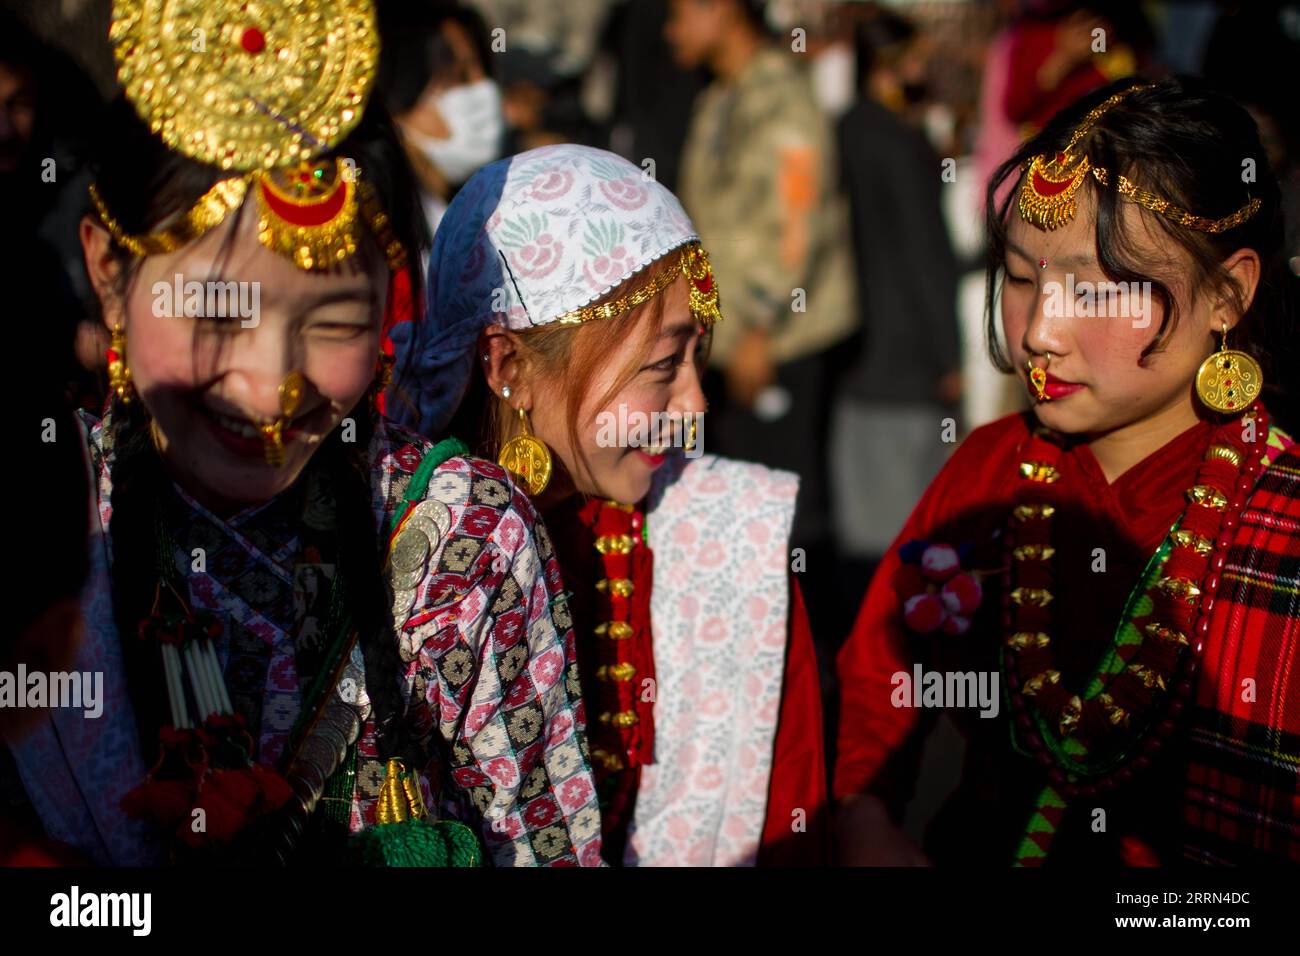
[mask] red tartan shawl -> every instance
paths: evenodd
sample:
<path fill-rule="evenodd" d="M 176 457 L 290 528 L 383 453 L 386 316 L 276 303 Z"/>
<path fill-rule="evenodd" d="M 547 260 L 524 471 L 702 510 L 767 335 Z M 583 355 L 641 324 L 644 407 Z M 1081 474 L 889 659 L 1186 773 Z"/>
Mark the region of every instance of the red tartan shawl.
<path fill-rule="evenodd" d="M 1209 864 L 1300 863 L 1300 444 L 1284 452 L 1264 471 L 1247 505 L 1226 560 L 1207 638 L 1190 728 L 1188 773 L 1184 809 L 1186 829 L 1184 857 Z"/>

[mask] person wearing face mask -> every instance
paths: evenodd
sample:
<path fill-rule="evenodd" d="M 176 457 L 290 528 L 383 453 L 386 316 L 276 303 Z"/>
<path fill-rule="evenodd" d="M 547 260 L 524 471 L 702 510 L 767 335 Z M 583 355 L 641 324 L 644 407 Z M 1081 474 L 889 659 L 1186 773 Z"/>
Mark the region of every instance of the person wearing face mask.
<path fill-rule="evenodd" d="M 420 184 L 422 202 L 430 231 L 435 229 L 455 191 L 477 170 L 500 156 L 506 131 L 501 90 L 488 71 L 490 56 L 486 26 L 480 14 L 453 1 L 422 4 L 389 4 L 381 8 L 381 29 L 385 41 L 378 82 L 379 92 L 398 125 L 406 151 Z"/>
<path fill-rule="evenodd" d="M 815 864 L 824 860 L 824 765 L 818 679 L 807 618 L 790 563 L 790 536 L 798 478 L 786 472 L 706 453 L 701 376 L 714 326 L 721 318 L 718 289 L 700 239 L 673 194 L 628 161 L 599 149 L 561 144 L 525 152 L 479 171 L 452 202 L 437 235 L 429 269 L 431 324 L 400 341 L 419 401 L 412 423 L 433 435 L 450 421 L 518 476 L 546 518 L 571 600 L 593 767 L 600 797 L 606 861 L 613 865 L 692 865 Z"/>
<path fill-rule="evenodd" d="M 101 420 L 83 418 L 93 489 L 84 637 L 68 670 L 102 677 L 99 713 L 55 705 L 10 746 L 21 792 L 46 834 L 100 865 L 353 862 L 396 865 L 597 865 L 600 860 L 599 813 L 587 760 L 568 612 L 549 541 L 529 501 L 500 466 L 474 458 L 452 437 L 434 444 L 382 415 L 387 377 L 386 328 L 422 324 L 411 290 L 426 239 L 412 176 L 383 107 L 368 102 L 379 52 L 371 0 L 340 0 L 316 21 L 260 19 L 233 0 L 206 3 L 201 15 L 234 24 L 221 57 L 189 49 L 194 19 L 172 11 L 165 27 L 121 0 L 113 6 L 113 36 L 123 86 L 80 230 L 87 271 L 112 336 L 107 362 L 111 402 Z M 320 51 L 332 68 L 322 77 L 306 51 Z"/>

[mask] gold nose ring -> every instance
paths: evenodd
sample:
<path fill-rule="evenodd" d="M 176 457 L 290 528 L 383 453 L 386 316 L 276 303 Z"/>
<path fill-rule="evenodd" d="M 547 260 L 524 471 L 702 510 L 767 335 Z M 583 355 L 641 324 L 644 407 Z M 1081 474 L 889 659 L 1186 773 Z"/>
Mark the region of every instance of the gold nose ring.
<path fill-rule="evenodd" d="M 261 426 L 266 463 L 274 467 L 280 467 L 284 461 L 283 430 L 300 407 L 305 389 L 305 379 L 299 371 L 295 370 L 289 373 L 281 383 L 278 390 L 281 415 L 278 418 Z"/>

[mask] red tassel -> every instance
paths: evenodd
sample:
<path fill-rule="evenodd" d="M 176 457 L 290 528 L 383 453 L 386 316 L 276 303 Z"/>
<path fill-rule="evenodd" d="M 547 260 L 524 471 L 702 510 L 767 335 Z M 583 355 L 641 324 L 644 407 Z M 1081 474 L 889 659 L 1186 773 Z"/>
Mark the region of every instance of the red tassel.
<path fill-rule="evenodd" d="M 123 811 L 132 818 L 145 821 L 163 828 L 176 827 L 189 818 L 195 795 L 196 789 L 194 780 L 156 780 L 148 779 L 124 795 L 121 804 Z"/>
<path fill-rule="evenodd" d="M 244 800 L 250 797 L 249 788 L 241 785 L 240 781 L 221 779 L 232 774 L 239 775 L 241 771 L 221 771 L 209 775 L 200 790 L 194 807 L 204 810 L 202 830 L 196 830 L 194 818 L 183 820 L 177 830 L 178 836 L 191 847 L 198 848 L 210 843 L 225 843 L 232 839 L 249 821 L 248 809 L 251 804 L 241 805 Z M 257 791 L 254 787 L 251 794 L 254 799 Z"/>
<path fill-rule="evenodd" d="M 286 780 L 279 774 L 265 768 L 258 764 L 254 764 L 251 769 L 254 780 L 260 791 L 259 804 L 260 811 L 265 813 L 275 811 L 282 806 L 293 796 L 293 792 Z"/>

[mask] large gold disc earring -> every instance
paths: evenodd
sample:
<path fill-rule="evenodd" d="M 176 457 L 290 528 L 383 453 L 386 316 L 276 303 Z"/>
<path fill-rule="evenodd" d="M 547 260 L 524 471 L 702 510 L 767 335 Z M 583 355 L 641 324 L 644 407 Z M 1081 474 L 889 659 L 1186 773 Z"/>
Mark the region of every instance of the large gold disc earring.
<path fill-rule="evenodd" d="M 1198 397 L 1208 408 L 1220 413 L 1234 413 L 1250 405 L 1259 395 L 1262 389 L 1263 379 L 1262 369 L 1256 360 L 1244 351 L 1226 348 L 1227 324 L 1221 329 L 1221 343 L 1220 350 L 1210 355 L 1201 365 L 1196 376 L 1195 387 Z"/>
<path fill-rule="evenodd" d="M 552 459 L 547 445 L 531 434 L 526 411 L 521 406 L 518 410 L 522 432 L 506 441 L 498 454 L 498 463 L 518 479 L 530 496 L 536 497 L 548 486 L 552 472 Z"/>
<path fill-rule="evenodd" d="M 129 404 L 135 394 L 130 371 L 127 364 L 126 341 L 126 332 L 119 322 L 111 329 L 111 341 L 105 352 L 109 386 L 112 391 L 123 404 Z"/>

